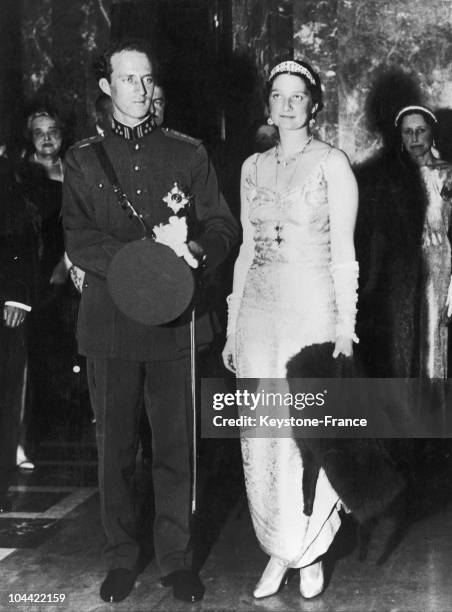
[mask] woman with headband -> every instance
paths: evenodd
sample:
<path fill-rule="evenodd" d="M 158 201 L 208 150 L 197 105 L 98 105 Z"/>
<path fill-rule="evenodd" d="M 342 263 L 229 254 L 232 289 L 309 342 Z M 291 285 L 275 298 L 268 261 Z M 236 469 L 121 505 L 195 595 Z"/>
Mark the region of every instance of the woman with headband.
<path fill-rule="evenodd" d="M 420 180 L 423 222 L 421 227 L 420 244 L 420 299 L 419 310 L 414 323 L 418 337 L 418 354 L 411 357 L 414 370 L 407 375 L 424 377 L 431 379 L 447 379 L 447 355 L 448 333 L 447 324 L 452 314 L 451 285 L 451 249 L 449 234 L 451 217 L 452 171 L 451 165 L 441 159 L 435 145 L 435 137 L 438 126 L 437 118 L 431 110 L 424 106 L 411 105 L 402 108 L 395 116 L 394 123 L 399 139 L 402 164 L 411 168 Z"/>
<path fill-rule="evenodd" d="M 304 347 L 319 343 L 334 342 L 333 356 L 351 355 L 354 338 L 358 273 L 353 237 L 357 206 L 357 186 L 347 158 L 341 151 L 315 138 L 311 130 L 323 105 L 319 77 L 306 62 L 289 60 L 277 63 L 270 72 L 267 85 L 269 113 L 268 123 L 277 127 L 280 136 L 276 146 L 265 152 L 252 155 L 243 163 L 241 183 L 243 242 L 234 270 L 233 292 L 228 299 L 228 321 L 227 340 L 223 355 L 225 366 L 242 378 L 278 380 L 284 384 L 287 362 Z M 255 598 L 270 596 L 279 590 L 290 567 L 299 569 L 301 595 L 308 599 L 320 594 L 324 588 L 323 557 L 332 542 L 340 524 L 339 513 L 340 501 L 322 469 L 318 478 L 313 510 L 310 516 L 303 514 L 302 459 L 294 438 L 248 438 L 243 431 L 241 442 L 248 499 L 254 527 L 261 547 L 270 555 L 270 559 L 254 591 Z M 280 406 L 272 416 L 282 415 Z"/>
<path fill-rule="evenodd" d="M 438 126 L 436 116 L 426 106 L 410 105 L 400 109 L 393 118 L 393 147 L 387 146 L 379 164 L 360 186 L 363 207 L 372 211 L 372 235 L 367 241 L 369 247 L 369 260 L 361 293 L 360 313 L 362 318 L 360 325 L 361 345 L 373 375 L 378 377 L 434 379 L 438 381 L 447 377 L 447 322 L 452 312 L 450 295 L 451 251 L 448 233 L 450 225 L 451 166 L 440 158 L 434 142 Z"/>

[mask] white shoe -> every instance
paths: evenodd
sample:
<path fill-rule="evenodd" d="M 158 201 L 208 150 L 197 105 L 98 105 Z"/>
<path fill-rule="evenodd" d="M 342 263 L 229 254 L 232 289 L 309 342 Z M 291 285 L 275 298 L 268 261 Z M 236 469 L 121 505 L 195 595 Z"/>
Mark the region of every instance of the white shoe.
<path fill-rule="evenodd" d="M 253 596 L 256 598 L 262 598 L 270 596 L 278 592 L 286 576 L 289 567 L 281 560 L 275 557 L 271 557 L 262 575 L 253 592 Z"/>
<path fill-rule="evenodd" d="M 324 588 L 324 578 L 323 563 L 320 559 L 318 562 L 300 569 L 300 592 L 303 597 L 307 599 L 314 598 L 322 592 Z"/>
<path fill-rule="evenodd" d="M 25 454 L 24 450 L 21 445 L 18 445 L 16 455 L 16 465 L 19 469 L 28 470 L 32 470 L 36 468 L 33 462 L 29 460 Z"/>

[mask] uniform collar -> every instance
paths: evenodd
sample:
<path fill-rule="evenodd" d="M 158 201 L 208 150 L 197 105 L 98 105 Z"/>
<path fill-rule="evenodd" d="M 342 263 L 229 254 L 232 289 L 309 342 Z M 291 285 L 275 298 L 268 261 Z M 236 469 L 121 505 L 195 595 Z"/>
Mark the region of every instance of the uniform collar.
<path fill-rule="evenodd" d="M 155 121 L 152 115 L 151 115 L 134 127 L 130 127 L 123 124 L 113 117 L 112 122 L 112 130 L 116 135 L 121 137 L 127 140 L 135 140 L 140 139 L 153 131 L 156 126 Z"/>

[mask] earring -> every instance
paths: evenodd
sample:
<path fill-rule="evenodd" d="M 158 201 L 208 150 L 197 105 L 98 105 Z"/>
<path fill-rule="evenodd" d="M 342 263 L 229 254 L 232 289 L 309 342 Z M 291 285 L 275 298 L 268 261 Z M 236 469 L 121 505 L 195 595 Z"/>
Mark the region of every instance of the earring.
<path fill-rule="evenodd" d="M 401 152 L 405 151 L 404 150 L 404 145 L 402 140 L 400 148 Z"/>
<path fill-rule="evenodd" d="M 267 123 L 269 126 L 273 126 L 274 124 L 274 123 L 271 117 L 268 117 L 267 119 Z"/>
<path fill-rule="evenodd" d="M 312 116 L 309 121 L 309 128 L 311 132 L 315 127 L 316 123 L 316 121 L 315 117 Z"/>
<path fill-rule="evenodd" d="M 440 159 L 440 154 L 438 149 L 437 148 L 435 140 L 433 140 L 431 148 L 431 152 L 432 156 L 436 159 Z"/>

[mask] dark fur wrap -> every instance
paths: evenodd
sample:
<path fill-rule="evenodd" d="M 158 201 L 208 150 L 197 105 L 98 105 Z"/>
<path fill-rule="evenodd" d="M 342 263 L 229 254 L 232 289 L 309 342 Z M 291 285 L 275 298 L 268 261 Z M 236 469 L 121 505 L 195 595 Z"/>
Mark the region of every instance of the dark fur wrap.
<path fill-rule="evenodd" d="M 401 378 L 419 376 L 420 310 L 423 287 L 422 260 L 422 234 L 426 204 L 426 199 L 418 168 L 413 165 L 408 156 L 390 148 L 385 148 L 375 157 L 355 169 L 359 190 L 359 206 L 355 237 L 356 251 L 360 269 L 360 283 L 357 328 L 360 343 L 357 348 L 362 363 L 366 363 L 369 376 Z"/>
<path fill-rule="evenodd" d="M 361 523 L 379 515 L 387 509 L 404 488 L 404 480 L 396 468 L 382 441 L 374 439 L 295 438 L 302 456 L 304 469 L 303 477 L 304 513 L 311 515 L 319 469 L 323 468 L 332 486 L 346 506 Z M 358 374 L 356 365 L 351 358 L 340 357 L 336 359 L 332 358 L 334 343 L 321 343 L 304 348 L 287 363 L 287 375 L 290 391 L 296 393 L 294 379 L 352 377 Z"/>

